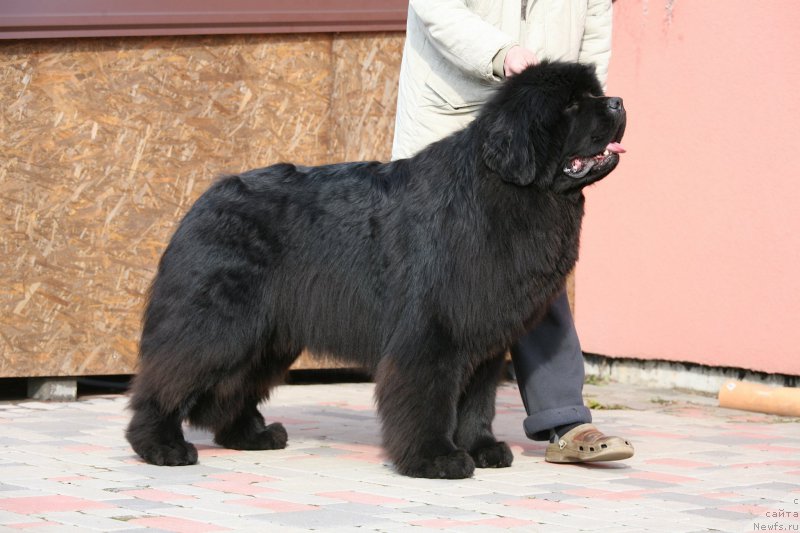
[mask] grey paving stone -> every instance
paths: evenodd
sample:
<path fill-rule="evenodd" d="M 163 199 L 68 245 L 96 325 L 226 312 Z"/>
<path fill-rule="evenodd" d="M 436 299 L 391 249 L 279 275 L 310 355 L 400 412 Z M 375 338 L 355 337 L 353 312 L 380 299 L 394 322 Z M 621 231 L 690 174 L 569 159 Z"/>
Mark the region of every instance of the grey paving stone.
<path fill-rule="evenodd" d="M 477 513 L 463 506 L 455 506 L 451 507 L 438 505 L 422 505 L 424 506 L 404 507 L 401 511 L 432 518 L 451 518 L 458 517 L 464 519 L 477 519 L 483 516 L 481 513 Z"/>
<path fill-rule="evenodd" d="M 688 503 L 708 508 L 714 508 L 726 505 L 726 502 L 693 494 L 670 492 L 659 492 L 654 494 L 645 495 L 646 498 L 657 499 L 667 501 L 674 501 Z"/>
<path fill-rule="evenodd" d="M 478 500 L 482 502 L 489 503 L 498 503 L 519 498 L 519 496 L 517 495 L 502 493 L 492 492 L 490 493 L 468 496 L 465 498 Z"/>
<path fill-rule="evenodd" d="M 701 516 L 709 518 L 717 518 L 726 520 L 743 522 L 753 518 L 750 514 L 714 508 L 705 508 L 703 509 L 693 509 L 682 511 L 684 513 Z"/>
<path fill-rule="evenodd" d="M 128 499 L 105 500 L 104 503 L 124 509 L 139 511 L 149 511 L 155 509 L 160 509 L 174 507 L 174 505 L 164 502 L 151 501 L 137 498 L 130 498 Z"/>
<path fill-rule="evenodd" d="M 276 513 L 248 516 L 252 520 L 259 520 L 267 524 L 310 529 L 319 529 L 337 527 L 352 527 L 381 524 L 392 524 L 393 522 L 384 518 L 334 510 L 325 510 L 321 507 L 319 510 L 311 511 Z"/>
<path fill-rule="evenodd" d="M 654 480 L 635 478 L 621 478 L 609 480 L 610 483 L 626 485 L 630 485 L 643 488 L 651 488 L 655 489 L 662 488 L 668 488 L 675 487 L 676 483 L 670 483 Z"/>

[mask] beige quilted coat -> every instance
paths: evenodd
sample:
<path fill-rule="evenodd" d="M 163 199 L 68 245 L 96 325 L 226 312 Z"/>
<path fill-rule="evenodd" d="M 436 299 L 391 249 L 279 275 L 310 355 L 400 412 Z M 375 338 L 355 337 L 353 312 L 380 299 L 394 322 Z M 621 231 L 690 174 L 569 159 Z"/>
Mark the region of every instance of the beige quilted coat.
<path fill-rule="evenodd" d="M 601 81 L 605 85 L 611 46 L 612 0 L 410 0 L 406 38 L 401 69 L 392 158 L 408 157 L 427 145 L 466 125 L 500 80 L 503 54 L 515 43 L 533 50 L 539 59 L 572 60 L 595 64 Z"/>

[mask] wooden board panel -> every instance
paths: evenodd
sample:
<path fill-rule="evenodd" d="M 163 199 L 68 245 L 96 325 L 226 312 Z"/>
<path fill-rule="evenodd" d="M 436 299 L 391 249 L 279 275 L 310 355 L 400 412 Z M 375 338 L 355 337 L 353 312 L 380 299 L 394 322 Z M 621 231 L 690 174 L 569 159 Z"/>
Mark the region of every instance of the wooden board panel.
<path fill-rule="evenodd" d="M 0 151 L 0 179 L 2 239 L 0 302 L 0 376 L 40 376 L 134 373 L 142 303 L 158 258 L 179 218 L 216 175 L 286 160 L 314 164 L 350 158 L 384 158 L 388 154 L 402 35 L 392 34 L 363 35 L 345 39 L 328 34 L 308 35 L 21 41 L 0 44 Z M 353 127 L 360 120 L 371 127 Z M 369 49 L 374 39 L 378 52 Z"/>
<path fill-rule="evenodd" d="M 404 38 L 395 34 L 343 34 L 333 41 L 333 66 L 334 76 L 332 100 L 332 110 L 335 116 L 332 134 L 332 149 L 334 157 L 349 161 L 374 159 L 389 160 L 391 153 L 400 63 Z"/>

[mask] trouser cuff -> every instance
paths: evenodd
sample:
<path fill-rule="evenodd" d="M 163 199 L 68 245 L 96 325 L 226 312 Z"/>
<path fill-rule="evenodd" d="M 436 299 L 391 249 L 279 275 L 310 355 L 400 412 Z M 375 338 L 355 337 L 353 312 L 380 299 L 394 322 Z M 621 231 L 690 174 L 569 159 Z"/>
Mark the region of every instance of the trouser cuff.
<path fill-rule="evenodd" d="M 561 407 L 533 413 L 524 420 L 523 425 L 524 431 L 528 438 L 539 441 L 549 440 L 551 430 L 559 426 L 578 423 L 590 423 L 592 420 L 591 411 L 584 405 Z"/>

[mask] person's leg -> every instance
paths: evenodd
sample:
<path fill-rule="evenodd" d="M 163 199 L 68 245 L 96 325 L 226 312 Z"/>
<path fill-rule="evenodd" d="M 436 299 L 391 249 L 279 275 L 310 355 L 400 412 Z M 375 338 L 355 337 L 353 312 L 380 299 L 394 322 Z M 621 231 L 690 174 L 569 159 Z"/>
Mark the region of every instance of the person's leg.
<path fill-rule="evenodd" d="M 512 356 L 519 388 L 528 415 L 523 424 L 527 437 L 536 440 L 552 440 L 547 448 L 545 458 L 548 462 L 565 463 L 620 460 L 631 457 L 634 452 L 632 445 L 622 438 L 605 435 L 591 424 L 591 412 L 583 404 L 582 392 L 584 376 L 584 363 L 582 353 L 569 306 L 566 293 L 562 293 L 550 307 L 542 321 L 512 348 Z"/>
<path fill-rule="evenodd" d="M 584 404 L 582 394 L 584 375 L 584 363 L 579 341 L 574 325 L 565 291 L 551 305 L 542 321 L 530 332 L 520 339 L 511 351 L 518 386 L 528 415 L 523 424 L 526 435 L 533 440 L 547 440 L 551 438 L 551 430 L 557 427 L 592 422 L 591 412 Z"/>

